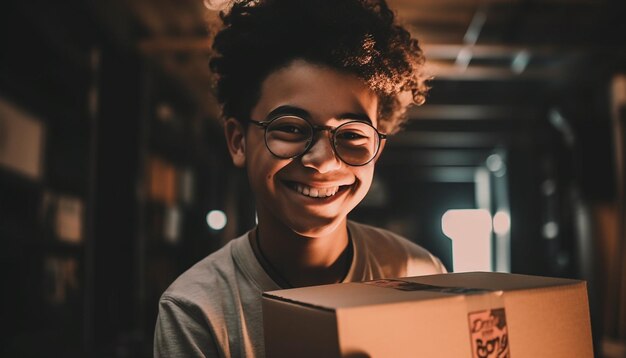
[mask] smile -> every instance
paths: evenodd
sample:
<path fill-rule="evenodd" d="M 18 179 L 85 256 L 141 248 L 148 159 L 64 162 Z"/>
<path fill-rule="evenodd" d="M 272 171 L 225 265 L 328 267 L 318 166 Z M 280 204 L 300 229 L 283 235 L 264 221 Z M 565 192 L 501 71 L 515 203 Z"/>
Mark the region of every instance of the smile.
<path fill-rule="evenodd" d="M 348 187 L 350 185 L 341 186 L 337 186 L 321 188 L 310 187 L 300 183 L 290 182 L 289 181 L 288 186 L 300 194 L 307 197 L 314 198 L 318 198 L 322 199 L 334 196 L 334 195 Z"/>

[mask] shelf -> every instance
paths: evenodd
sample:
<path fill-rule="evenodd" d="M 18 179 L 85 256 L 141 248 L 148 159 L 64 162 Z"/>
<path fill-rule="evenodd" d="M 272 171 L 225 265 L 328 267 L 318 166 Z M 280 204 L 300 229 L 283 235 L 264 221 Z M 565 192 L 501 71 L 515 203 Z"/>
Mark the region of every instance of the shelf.
<path fill-rule="evenodd" d="M 47 254 L 56 254 L 62 256 L 82 256 L 84 253 L 85 247 L 83 243 L 70 243 L 62 241 L 54 240 L 45 240 L 40 244 L 36 244 L 40 250 Z"/>

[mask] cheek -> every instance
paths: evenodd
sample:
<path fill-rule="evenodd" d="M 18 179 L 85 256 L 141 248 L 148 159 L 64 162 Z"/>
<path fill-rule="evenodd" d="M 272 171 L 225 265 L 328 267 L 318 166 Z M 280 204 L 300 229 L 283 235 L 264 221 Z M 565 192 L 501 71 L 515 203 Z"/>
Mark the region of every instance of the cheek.
<path fill-rule="evenodd" d="M 374 169 L 373 165 L 368 164 L 366 167 L 361 167 L 356 173 L 355 171 L 355 175 L 360 182 L 359 191 L 364 196 L 368 192 L 371 185 L 373 179 Z"/>
<path fill-rule="evenodd" d="M 263 148 L 262 150 L 256 150 L 248 157 L 249 161 L 247 170 L 250 183 L 258 191 L 274 191 L 278 180 L 277 175 L 283 168 L 289 164 L 289 161 L 281 160 L 274 157 Z"/>

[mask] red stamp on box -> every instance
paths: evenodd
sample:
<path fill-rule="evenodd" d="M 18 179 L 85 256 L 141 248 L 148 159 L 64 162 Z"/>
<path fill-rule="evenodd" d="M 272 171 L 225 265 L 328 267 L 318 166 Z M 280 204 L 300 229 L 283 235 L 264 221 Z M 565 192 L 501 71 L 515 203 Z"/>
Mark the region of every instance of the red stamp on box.
<path fill-rule="evenodd" d="M 508 331 L 506 321 L 505 308 L 497 308 L 488 310 L 472 312 L 468 314 L 472 354 L 472 358 L 510 358 L 510 351 L 508 337 Z"/>

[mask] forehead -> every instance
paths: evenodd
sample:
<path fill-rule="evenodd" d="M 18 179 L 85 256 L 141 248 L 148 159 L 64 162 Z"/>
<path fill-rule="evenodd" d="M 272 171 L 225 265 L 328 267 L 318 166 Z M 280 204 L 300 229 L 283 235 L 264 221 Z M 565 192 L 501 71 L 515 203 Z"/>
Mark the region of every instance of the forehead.
<path fill-rule="evenodd" d="M 309 114 L 310 120 L 317 123 L 324 124 L 341 119 L 346 114 L 353 114 L 367 116 L 376 127 L 377 121 L 378 97 L 361 79 L 354 75 L 345 73 L 325 66 L 313 64 L 300 60 L 296 60 L 288 65 L 273 72 L 262 82 L 258 101 L 251 111 L 252 118 L 256 120 L 263 120 L 276 108 L 288 106 L 302 109 Z"/>

